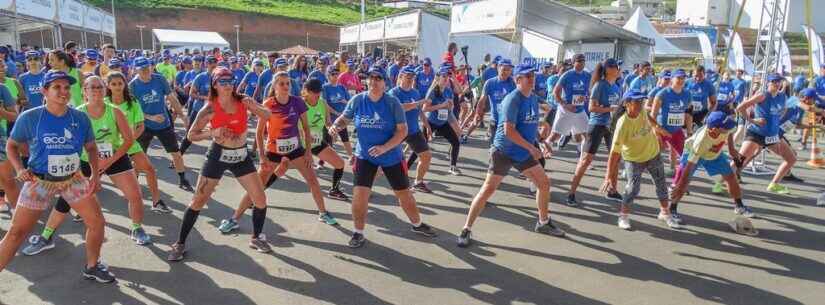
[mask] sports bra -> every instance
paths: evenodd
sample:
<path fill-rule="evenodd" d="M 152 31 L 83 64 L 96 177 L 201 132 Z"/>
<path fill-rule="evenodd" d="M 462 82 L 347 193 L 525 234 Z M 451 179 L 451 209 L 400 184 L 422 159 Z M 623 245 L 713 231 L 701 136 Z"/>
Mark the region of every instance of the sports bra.
<path fill-rule="evenodd" d="M 231 131 L 234 135 L 239 135 L 247 130 L 248 113 L 244 104 L 238 101 L 236 105 L 236 109 L 234 113 L 227 113 L 220 105 L 220 101 L 219 103 L 216 96 L 209 102 L 214 112 L 210 122 L 211 128 L 216 128 L 225 127 Z"/>

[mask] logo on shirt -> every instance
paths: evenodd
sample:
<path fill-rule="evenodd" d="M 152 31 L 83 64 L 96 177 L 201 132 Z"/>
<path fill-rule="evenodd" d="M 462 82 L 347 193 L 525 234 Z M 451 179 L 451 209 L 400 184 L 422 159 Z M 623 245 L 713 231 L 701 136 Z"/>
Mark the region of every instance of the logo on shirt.
<path fill-rule="evenodd" d="M 69 130 L 64 128 L 64 131 L 62 137 L 57 133 L 47 133 L 49 132 L 43 134 L 43 142 L 46 146 L 47 149 L 70 149 L 74 148 L 72 144 L 73 134 Z"/>
<path fill-rule="evenodd" d="M 371 116 L 363 115 L 359 115 L 357 118 L 360 127 L 364 128 L 379 129 L 383 129 L 386 122 L 379 116 L 377 112 Z"/>
<path fill-rule="evenodd" d="M 96 141 L 101 141 L 112 134 L 111 130 L 107 127 L 103 127 L 99 129 L 98 129 L 96 133 Z"/>
<path fill-rule="evenodd" d="M 724 140 L 723 142 L 717 143 L 719 144 L 714 145 L 709 148 L 709 151 L 713 153 L 717 153 L 721 151 L 725 144 Z"/>
<path fill-rule="evenodd" d="M 148 104 L 153 103 L 160 102 L 158 98 L 157 98 L 159 95 L 156 90 L 152 89 L 147 93 L 142 96 L 141 95 L 141 99 L 144 103 Z"/>

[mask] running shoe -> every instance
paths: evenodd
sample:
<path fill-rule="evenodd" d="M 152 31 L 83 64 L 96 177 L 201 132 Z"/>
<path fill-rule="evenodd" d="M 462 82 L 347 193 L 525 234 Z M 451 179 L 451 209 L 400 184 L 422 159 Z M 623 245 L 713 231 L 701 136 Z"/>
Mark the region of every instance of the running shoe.
<path fill-rule="evenodd" d="M 712 188 L 712 193 L 717 194 L 721 194 L 725 192 L 725 187 L 722 182 L 717 181 Z"/>
<path fill-rule="evenodd" d="M 163 200 L 159 200 L 159 201 L 153 204 L 151 210 L 157 213 L 167 214 L 172 212 L 172 210 L 167 206 Z"/>
<path fill-rule="evenodd" d="M 734 208 L 734 213 L 741 216 L 748 218 L 753 218 L 757 215 L 751 210 L 751 208 L 747 206 L 742 205 L 744 206 Z"/>
<path fill-rule="evenodd" d="M 359 248 L 363 246 L 366 242 L 366 240 L 363 234 L 357 232 L 352 234 L 352 237 L 348 243 L 349 248 Z"/>
<path fill-rule="evenodd" d="M 179 183 L 179 188 L 190 192 L 193 192 L 194 190 L 189 181 L 185 179 L 182 179 Z"/>
<path fill-rule="evenodd" d="M 418 226 L 413 226 L 411 227 L 411 231 L 428 237 L 435 237 L 437 234 L 430 226 L 424 223 L 422 223 Z"/>
<path fill-rule="evenodd" d="M 75 214 L 72 219 L 73 222 L 83 222 L 83 221 L 82 217 L 78 214 Z"/>
<path fill-rule="evenodd" d="M 468 136 L 465 134 L 463 134 L 460 139 L 460 144 L 466 144 L 468 141 Z"/>
<path fill-rule="evenodd" d="M 432 193 L 432 192 L 427 186 L 425 182 L 420 182 L 418 183 L 417 183 L 412 187 L 414 191 L 425 193 Z"/>
<path fill-rule="evenodd" d="M 4 203 L 0 203 L 0 213 L 5 214 L 12 215 L 11 210 L 11 209 L 8 203 L 2 202 Z"/>
<path fill-rule="evenodd" d="M 791 192 L 789 188 L 785 186 L 778 184 L 774 183 L 770 183 L 767 188 L 767 191 L 773 193 L 783 195 L 790 194 Z"/>
<path fill-rule="evenodd" d="M 804 180 L 796 176 L 791 173 L 790 173 L 782 179 L 784 181 L 796 183 L 804 183 Z"/>
<path fill-rule="evenodd" d="M 608 192 L 606 196 L 607 199 L 619 202 L 623 202 L 623 198 L 621 194 L 617 192 Z"/>
<path fill-rule="evenodd" d="M 451 166 L 449 170 L 449 173 L 452 175 L 456 176 L 460 176 L 462 173 L 458 167 L 456 166 Z"/>
<path fill-rule="evenodd" d="M 171 246 L 171 249 L 167 257 L 168 262 L 169 261 L 180 261 L 184 258 L 184 254 L 186 253 L 185 245 L 183 244 L 176 243 Z"/>
<path fill-rule="evenodd" d="M 338 225 L 338 223 L 336 219 L 328 212 L 324 212 L 320 214 L 318 220 L 325 223 L 329 225 Z"/>
<path fill-rule="evenodd" d="M 344 201 L 348 201 L 349 197 L 343 192 L 339 189 L 330 189 L 327 196 L 333 199 Z"/>
<path fill-rule="evenodd" d="M 258 238 L 252 238 L 249 243 L 249 247 L 261 253 L 267 253 L 272 251 L 270 246 L 266 240 L 266 238 L 264 234 L 259 234 Z"/>
<path fill-rule="evenodd" d="M 317 163 L 313 165 L 313 169 L 317 171 L 323 170 L 324 168 L 324 166 L 320 164 Z"/>
<path fill-rule="evenodd" d="M 674 229 L 679 229 L 681 228 L 681 224 L 671 216 L 672 217 L 668 217 L 665 221 L 669 228 Z"/>
<path fill-rule="evenodd" d="M 240 228 L 240 226 L 238 222 L 233 218 L 228 218 L 230 219 L 223 219 L 220 224 L 218 228 L 219 232 L 224 233 L 222 234 L 227 234 L 231 232 Z"/>
<path fill-rule="evenodd" d="M 658 214 L 657 219 L 663 221 L 667 220 L 670 216 L 668 213 L 661 211 Z"/>
<path fill-rule="evenodd" d="M 817 199 L 816 205 L 819 206 L 825 206 L 825 192 L 823 192 Z"/>
<path fill-rule="evenodd" d="M 99 263 L 91 268 L 86 268 L 85 266 L 82 270 L 82 274 L 85 278 L 90 280 L 94 280 L 100 283 L 110 283 L 116 280 L 113 273 L 109 272 L 107 268 L 103 267 Z"/>
<path fill-rule="evenodd" d="M 130 238 L 135 241 L 136 244 L 141 245 L 145 245 L 151 243 L 151 239 L 150 237 L 145 231 L 142 227 L 138 227 L 138 228 L 131 230 Z"/>
<path fill-rule="evenodd" d="M 681 225 L 686 223 L 679 213 L 675 212 L 672 212 L 670 216 L 670 218 L 677 222 L 677 223 Z"/>
<path fill-rule="evenodd" d="M 566 205 L 571 207 L 575 207 L 578 206 L 578 202 L 576 200 L 575 195 L 571 194 L 569 194 L 565 202 Z"/>
<path fill-rule="evenodd" d="M 470 245 L 471 243 L 471 232 L 470 230 L 465 228 L 466 229 L 463 229 L 458 237 L 458 241 L 457 243 L 458 247 L 460 247 L 464 248 Z"/>
<path fill-rule="evenodd" d="M 53 239 L 47 239 L 38 234 L 39 235 L 32 235 L 28 240 L 28 245 L 25 246 L 21 252 L 25 255 L 30 256 L 36 255 L 44 251 L 49 250 L 54 248 L 55 246 Z"/>
<path fill-rule="evenodd" d="M 537 188 L 535 184 L 533 182 L 529 182 L 529 190 L 531 194 L 535 194 L 537 192 Z"/>
<path fill-rule="evenodd" d="M 620 229 L 626 230 L 630 230 L 631 228 L 631 224 L 629 215 L 625 214 L 620 214 L 618 220 L 617 224 Z"/>
<path fill-rule="evenodd" d="M 538 233 L 547 234 L 558 237 L 563 237 L 565 236 L 565 232 L 554 225 L 551 220 L 548 219 L 548 223 L 542 225 L 538 220 L 534 228 L 534 231 Z"/>

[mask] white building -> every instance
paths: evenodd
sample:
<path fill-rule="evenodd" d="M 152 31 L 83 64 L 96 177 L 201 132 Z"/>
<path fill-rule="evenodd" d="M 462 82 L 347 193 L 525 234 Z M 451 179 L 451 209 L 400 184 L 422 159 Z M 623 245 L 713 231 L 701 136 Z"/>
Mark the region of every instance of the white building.
<path fill-rule="evenodd" d="M 678 0 L 677 5 L 676 17 L 677 21 L 700 26 L 732 26 L 742 5 L 743 0 Z M 802 33 L 801 25 L 805 24 L 806 0 L 776 0 L 785 2 L 788 6 L 785 23 L 784 31 L 789 32 Z M 775 0 L 748 0 L 746 4 L 739 26 L 754 29 L 759 28 L 763 4 L 770 3 Z M 819 31 L 825 31 L 825 18 L 817 17 L 817 12 L 825 12 L 825 1 L 819 0 L 810 1 L 812 6 L 811 10 L 814 14 L 812 21 L 814 27 Z"/>
<path fill-rule="evenodd" d="M 451 1 L 420 0 L 387 0 L 383 2 L 383 6 L 401 9 L 409 9 L 428 8 L 443 9 L 448 10 L 451 6 Z"/>

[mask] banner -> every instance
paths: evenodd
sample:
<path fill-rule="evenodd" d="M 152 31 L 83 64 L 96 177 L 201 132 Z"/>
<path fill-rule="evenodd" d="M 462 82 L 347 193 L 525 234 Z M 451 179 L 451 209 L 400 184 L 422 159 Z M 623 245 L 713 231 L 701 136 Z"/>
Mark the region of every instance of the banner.
<path fill-rule="evenodd" d="M 487 0 L 485 1 L 471 2 L 453 5 L 451 11 L 451 33 L 463 33 L 485 31 L 515 31 L 516 25 L 516 20 L 518 9 L 517 4 L 518 0 Z"/>
<path fill-rule="evenodd" d="M 112 15 L 106 14 L 104 12 L 103 25 L 102 29 L 104 33 L 109 34 L 115 34 L 116 28 L 115 19 Z"/>
<path fill-rule="evenodd" d="M 820 70 L 821 65 L 825 62 L 825 54 L 823 54 L 823 48 L 822 41 L 820 37 L 816 32 L 814 28 L 802 25 L 803 32 L 805 33 L 810 44 L 813 56 L 810 61 L 812 69 L 815 73 Z"/>
<path fill-rule="evenodd" d="M 384 34 L 385 24 L 384 19 L 374 21 L 365 23 L 366 24 L 361 24 L 361 41 L 379 41 L 384 38 Z"/>
<path fill-rule="evenodd" d="M 61 23 L 78 27 L 83 27 L 84 17 L 84 13 L 87 9 L 85 5 L 75 0 L 57 0 L 60 2 L 59 5 L 60 10 L 59 11 L 58 21 Z"/>
<path fill-rule="evenodd" d="M 522 56 L 524 58 L 523 62 L 528 62 L 534 64 L 540 64 L 546 62 L 554 62 L 554 59 L 558 56 L 558 52 L 561 44 L 551 39 L 532 31 L 524 30 L 522 38 L 522 49 L 523 47 Z"/>
<path fill-rule="evenodd" d="M 55 0 L 20 0 L 16 1 L 17 11 L 18 14 L 49 20 L 55 20 L 57 17 L 57 4 Z"/>
<path fill-rule="evenodd" d="M 88 7 L 84 16 L 84 28 L 91 31 L 97 31 L 97 32 L 101 31 L 103 19 L 103 15 L 101 11 L 96 8 L 92 7 Z"/>
<path fill-rule="evenodd" d="M 786 41 L 783 39 L 779 41 L 779 45 L 777 46 L 778 50 L 775 51 L 777 55 L 778 65 L 775 72 L 783 75 L 787 74 L 788 75 L 792 75 L 792 70 L 791 55 Z"/>
<path fill-rule="evenodd" d="M 703 58 L 703 66 L 707 69 L 716 69 L 714 57 L 714 50 L 712 46 L 711 42 L 707 34 L 703 32 L 696 32 L 699 40 L 702 52 Z"/>
<path fill-rule="evenodd" d="M 571 59 L 576 54 L 580 53 L 584 55 L 586 61 L 585 68 L 592 71 L 597 63 L 608 58 L 616 58 L 614 53 L 615 47 L 613 43 L 585 43 L 583 44 L 575 44 L 566 46 L 564 59 Z"/>
<path fill-rule="evenodd" d="M 390 39 L 414 37 L 417 37 L 419 32 L 419 12 L 387 18 L 385 25 L 385 38 Z"/>
<path fill-rule="evenodd" d="M 358 35 L 359 25 L 353 25 L 351 26 L 347 26 L 340 28 L 339 44 L 343 44 L 356 43 L 358 39 Z"/>

